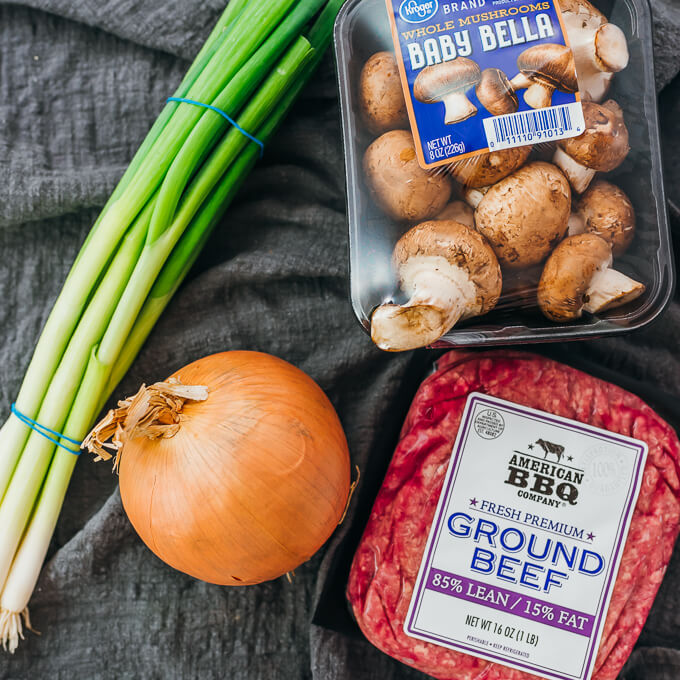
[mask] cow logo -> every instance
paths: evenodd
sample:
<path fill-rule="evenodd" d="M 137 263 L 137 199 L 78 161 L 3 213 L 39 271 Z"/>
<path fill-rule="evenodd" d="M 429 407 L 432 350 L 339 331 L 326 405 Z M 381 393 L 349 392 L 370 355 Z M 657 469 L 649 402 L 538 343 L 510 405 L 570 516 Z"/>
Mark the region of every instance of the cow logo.
<path fill-rule="evenodd" d="M 403 0 L 399 8 L 399 14 L 402 20 L 408 23 L 421 23 L 433 17 L 438 12 L 438 0 Z"/>
<path fill-rule="evenodd" d="M 475 430 L 479 436 L 485 439 L 496 439 L 502 434 L 505 428 L 505 422 L 502 415 L 496 409 L 485 409 L 476 414 L 474 424 Z"/>
<path fill-rule="evenodd" d="M 544 453 L 543 457 L 547 460 L 548 456 L 551 455 L 556 457 L 556 461 L 558 464 L 561 460 L 565 447 L 543 439 L 539 439 L 534 443 L 539 446 L 543 449 Z"/>

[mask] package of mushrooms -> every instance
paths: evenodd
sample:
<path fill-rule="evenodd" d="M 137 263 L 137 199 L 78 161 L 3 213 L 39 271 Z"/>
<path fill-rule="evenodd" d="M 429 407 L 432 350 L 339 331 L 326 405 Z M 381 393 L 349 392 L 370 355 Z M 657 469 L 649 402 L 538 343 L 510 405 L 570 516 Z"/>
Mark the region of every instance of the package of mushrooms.
<path fill-rule="evenodd" d="M 537 342 L 610 335 L 643 327 L 659 315 L 672 295 L 673 275 L 668 220 L 665 208 L 653 66 L 650 10 L 646 0 L 542 0 L 347 0 L 336 22 L 335 43 L 342 111 L 350 239 L 351 298 L 356 317 L 379 348 L 392 352 L 424 347 L 466 346 Z"/>

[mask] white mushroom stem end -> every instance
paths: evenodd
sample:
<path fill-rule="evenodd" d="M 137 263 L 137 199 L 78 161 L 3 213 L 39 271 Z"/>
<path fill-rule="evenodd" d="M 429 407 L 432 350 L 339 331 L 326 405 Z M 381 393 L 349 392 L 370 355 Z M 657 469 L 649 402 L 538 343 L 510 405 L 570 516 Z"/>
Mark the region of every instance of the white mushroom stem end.
<path fill-rule="evenodd" d="M 605 265 L 597 271 L 591 280 L 590 285 L 586 294 L 588 299 L 583 308 L 587 312 L 595 314 L 621 306 L 639 297 L 645 291 L 645 286 L 622 273 L 610 268 Z"/>
<path fill-rule="evenodd" d="M 553 157 L 553 163 L 559 167 L 568 179 L 573 189 L 578 193 L 582 193 L 587 189 L 595 175 L 596 171 L 579 163 L 569 156 L 562 148 L 558 146 Z"/>

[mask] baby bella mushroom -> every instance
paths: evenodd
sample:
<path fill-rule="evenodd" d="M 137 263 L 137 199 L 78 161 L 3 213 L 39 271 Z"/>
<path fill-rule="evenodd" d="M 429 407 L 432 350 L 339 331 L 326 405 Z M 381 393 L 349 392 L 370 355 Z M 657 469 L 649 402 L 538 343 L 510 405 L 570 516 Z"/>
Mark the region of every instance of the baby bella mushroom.
<path fill-rule="evenodd" d="M 553 93 L 556 89 L 568 93 L 575 93 L 578 88 L 572 51 L 567 46 L 550 43 L 537 45 L 527 49 L 518 56 L 517 63 L 520 73 L 511 82 L 513 89 L 528 88 L 524 96 L 525 102 L 531 107 L 537 109 L 551 106 Z"/>
<path fill-rule="evenodd" d="M 519 168 L 526 162 L 533 148 L 528 145 L 479 154 L 454 163 L 449 166 L 449 170 L 456 180 L 466 187 L 477 188 L 494 184 Z"/>
<path fill-rule="evenodd" d="M 518 98 L 505 73 L 499 69 L 495 68 L 487 68 L 482 71 L 481 75 L 481 79 L 476 88 L 475 92 L 478 99 L 488 112 L 495 116 L 516 112 L 519 106 Z"/>
<path fill-rule="evenodd" d="M 474 229 L 474 210 L 466 203 L 460 200 L 456 200 L 449 203 L 442 212 L 437 215 L 434 219 L 439 220 L 452 220 L 465 225 Z"/>
<path fill-rule="evenodd" d="M 413 87 L 414 97 L 419 101 L 425 103 L 432 103 L 443 102 L 445 106 L 445 124 L 451 124 L 459 123 L 476 114 L 478 109 L 468 100 L 465 92 L 479 83 L 481 76 L 481 70 L 475 61 L 462 57 L 458 57 L 450 61 L 432 65 L 423 68 L 416 78 Z"/>
<path fill-rule="evenodd" d="M 454 221 L 428 221 L 415 226 L 398 241 L 393 257 L 403 291 L 410 297 L 404 305 L 385 303 L 376 308 L 371 318 L 371 336 L 377 346 L 386 351 L 403 351 L 429 345 L 439 339 L 460 320 L 484 314 L 496 306 L 502 287 L 501 270 L 493 251 L 482 236 L 469 227 Z"/>
<path fill-rule="evenodd" d="M 534 161 L 524 166 L 486 190 L 481 197 L 475 211 L 475 222 L 477 230 L 488 240 L 495 252 L 501 265 L 510 268 L 524 268 L 542 262 L 565 235 L 570 214 L 571 192 L 566 178 L 554 165 L 540 161 Z"/>
<path fill-rule="evenodd" d="M 620 306 L 639 297 L 646 290 L 644 285 L 611 268 L 612 262 L 611 247 L 605 240 L 594 234 L 585 233 L 568 237 L 558 245 L 546 263 L 538 286 L 538 301 L 540 309 L 548 319 L 558 322 L 565 322 L 580 318 L 584 311 L 594 314 Z"/>
<path fill-rule="evenodd" d="M 387 215 L 397 220 L 415 222 L 431 218 L 443 210 L 451 197 L 452 183 L 446 173 L 429 173 L 421 168 L 417 161 L 413 138 L 410 132 L 403 130 L 394 130 L 384 134 L 374 141 L 366 150 L 363 161 L 364 173 L 375 201 Z"/>
<path fill-rule="evenodd" d="M 583 102 L 585 129 L 581 135 L 567 139 L 560 140 L 552 161 L 564 172 L 573 188 L 578 193 L 584 192 L 598 171 L 607 172 L 614 170 L 624 161 L 630 149 L 628 131 L 624 121 L 622 109 L 615 101 L 610 100 L 602 104 Z"/>
<path fill-rule="evenodd" d="M 616 257 L 623 254 L 633 240 L 636 223 L 635 213 L 632 203 L 623 190 L 607 181 L 598 179 L 592 183 L 579 199 L 570 220 L 569 234 L 582 233 L 591 233 L 601 237 L 612 246 L 612 254 Z"/>
<path fill-rule="evenodd" d="M 563 21 L 574 57 L 579 87 L 583 100 L 599 102 L 605 97 L 609 89 L 614 73 L 621 71 L 628 65 L 629 55 L 626 37 L 622 30 L 614 24 L 609 23 L 604 15 L 586 0 L 560 0 Z"/>
<path fill-rule="evenodd" d="M 409 123 L 404 95 L 395 57 L 391 52 L 382 51 L 374 54 L 367 60 L 362 69 L 359 81 L 359 96 L 361 113 L 369 130 L 376 135 L 391 130 L 408 128 Z"/>

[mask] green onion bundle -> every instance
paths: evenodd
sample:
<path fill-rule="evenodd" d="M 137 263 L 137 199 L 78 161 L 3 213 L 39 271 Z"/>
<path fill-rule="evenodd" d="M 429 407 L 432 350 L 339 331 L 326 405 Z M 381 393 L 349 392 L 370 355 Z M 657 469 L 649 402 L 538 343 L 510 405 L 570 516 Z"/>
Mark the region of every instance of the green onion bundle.
<path fill-rule="evenodd" d="M 16 411 L 43 427 L 64 434 L 59 446 L 12 414 L 0 431 L 0 641 L 13 652 L 23 636 L 23 623 L 30 627 L 27 607 L 51 539 L 77 457 L 68 449 L 83 440 L 105 402 L 129 367 L 258 156 L 261 148 L 244 134 L 244 130 L 264 143 L 270 138 L 309 79 L 331 39 L 333 22 L 343 0 L 231 0 L 174 96 L 213 106 L 227 114 L 238 123 L 233 127 L 220 113 L 184 102 L 168 102 L 93 227 L 74 264 L 44 328 L 16 400 Z"/>

